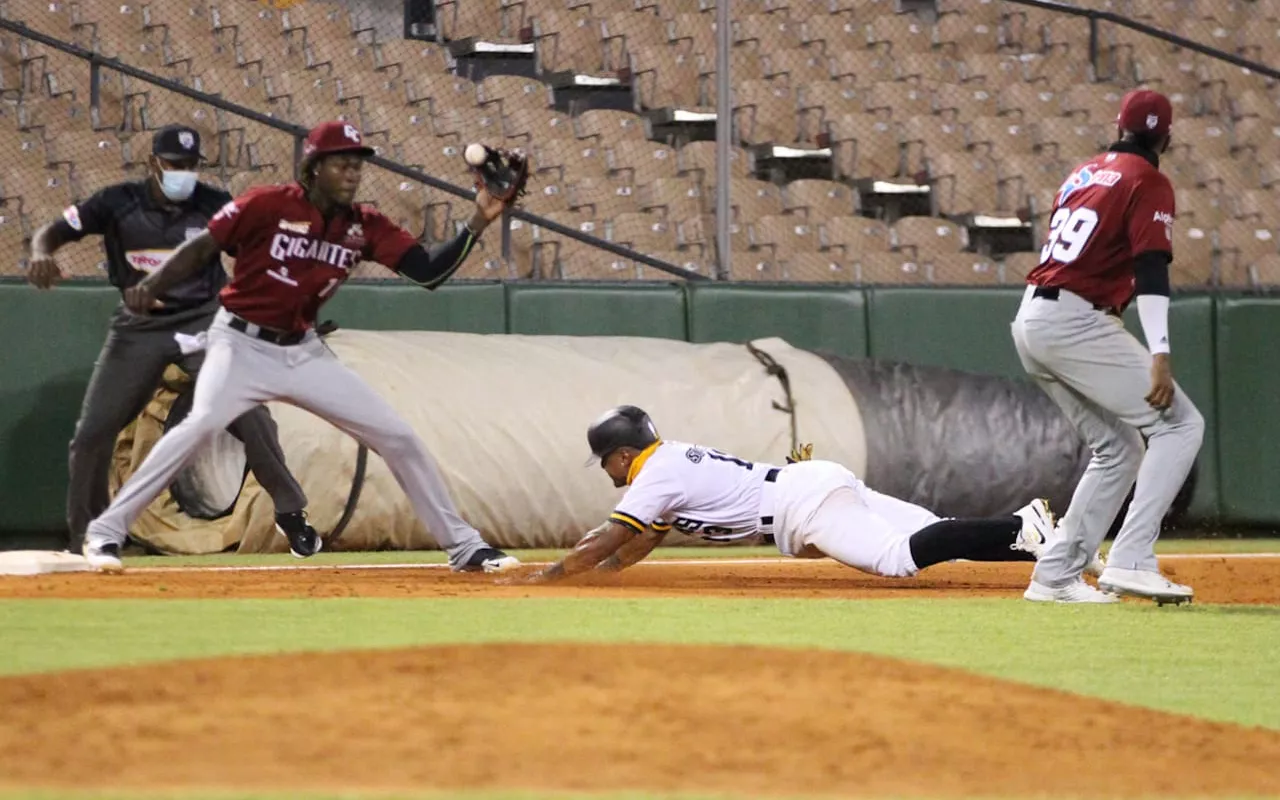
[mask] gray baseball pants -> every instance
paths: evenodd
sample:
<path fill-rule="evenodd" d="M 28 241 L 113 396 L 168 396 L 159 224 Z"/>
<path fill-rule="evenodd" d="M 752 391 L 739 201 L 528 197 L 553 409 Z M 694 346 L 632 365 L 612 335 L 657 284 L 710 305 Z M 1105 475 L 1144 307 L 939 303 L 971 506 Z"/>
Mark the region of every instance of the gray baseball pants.
<path fill-rule="evenodd" d="M 188 374 L 198 374 L 206 355 L 202 352 L 183 354 L 173 334 L 194 335 L 207 330 L 218 307 L 216 301 L 201 308 L 168 316 L 137 316 L 121 308 L 113 316 L 109 332 L 98 357 L 82 403 L 82 407 L 69 448 L 69 480 L 66 510 L 71 552 L 79 552 L 89 523 L 109 506 L 109 475 L 115 444 L 120 432 L 145 409 L 160 384 L 165 369 L 171 364 L 179 364 Z M 244 445 L 247 463 L 280 514 L 299 511 L 307 506 L 307 497 L 287 467 L 278 439 L 276 424 L 265 407 L 258 407 L 231 421 L 227 427 Z"/>
<path fill-rule="evenodd" d="M 1091 555 L 1097 550 L 1134 484 L 1134 496 L 1108 557 L 1108 565 L 1125 569 L 1158 570 L 1154 548 L 1162 521 L 1190 472 L 1203 439 L 1204 419 L 1179 385 L 1170 408 L 1160 412 L 1144 400 L 1150 389 L 1151 354 L 1116 317 L 1095 309 L 1087 300 L 1064 290 L 1057 301 L 1034 297 L 1029 286 L 1012 326 L 1013 340 L 1024 369 L 1067 415 L 1092 450 L 1093 456 L 1073 495 L 1069 509 L 1059 525 L 1061 535 L 1042 556 L 1034 569 L 1034 581 L 1058 589 L 1079 578 Z"/>
<path fill-rule="evenodd" d="M 197 378 L 191 411 L 184 420 L 161 437 L 137 471 L 124 484 L 108 509 L 90 524 L 87 535 L 95 540 L 122 542 L 130 525 L 216 432 L 241 415 L 267 401 L 289 402 L 330 422 L 380 455 L 432 536 L 448 554 L 451 565 L 461 567 L 479 550 L 488 547 L 478 532 L 458 515 L 438 466 L 412 428 L 397 413 L 391 405 L 353 371 L 344 365 L 313 330 L 298 344 L 281 346 L 229 327 L 230 313 L 220 310 L 209 328 L 205 363 Z"/>

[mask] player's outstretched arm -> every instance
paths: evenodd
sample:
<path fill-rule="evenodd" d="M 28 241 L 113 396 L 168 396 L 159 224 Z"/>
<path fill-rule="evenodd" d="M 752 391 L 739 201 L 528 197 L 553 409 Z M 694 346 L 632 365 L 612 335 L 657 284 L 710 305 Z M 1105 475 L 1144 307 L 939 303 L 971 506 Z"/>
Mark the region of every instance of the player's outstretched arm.
<path fill-rule="evenodd" d="M 425 249 L 416 244 L 408 248 L 395 264 L 393 269 L 407 279 L 428 290 L 435 289 L 449 279 L 464 263 L 483 231 L 502 214 L 509 204 L 497 199 L 482 188 L 477 192 L 475 213 L 455 239 Z"/>
<path fill-rule="evenodd" d="M 603 571 L 619 571 L 638 563 L 649 555 L 665 538 L 667 531 L 649 528 L 643 533 L 635 536 L 612 555 L 607 558 L 598 565 L 597 569 Z"/>
<path fill-rule="evenodd" d="M 591 570 L 603 561 L 613 555 L 637 535 L 634 530 L 616 522 L 611 521 L 587 534 L 564 559 L 536 573 L 530 578 L 530 582 L 541 583 L 550 582 Z"/>
<path fill-rule="evenodd" d="M 175 285 L 192 276 L 220 251 L 220 245 L 209 231 L 205 230 L 179 247 L 161 268 L 133 286 L 125 290 L 124 297 L 126 305 L 136 313 L 145 313 L 154 307 L 157 298 Z"/>

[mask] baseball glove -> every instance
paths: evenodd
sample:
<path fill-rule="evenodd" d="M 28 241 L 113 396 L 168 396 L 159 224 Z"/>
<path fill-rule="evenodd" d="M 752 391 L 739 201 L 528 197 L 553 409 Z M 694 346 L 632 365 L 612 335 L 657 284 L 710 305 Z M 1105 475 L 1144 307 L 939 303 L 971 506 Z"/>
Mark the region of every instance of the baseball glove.
<path fill-rule="evenodd" d="M 786 458 L 786 463 L 791 464 L 812 459 L 813 447 L 812 443 L 803 443 L 797 445 Z"/>
<path fill-rule="evenodd" d="M 505 203 L 512 203 L 525 194 L 530 171 L 529 157 L 522 151 L 503 148 L 492 148 L 484 146 L 485 156 L 483 162 L 470 168 L 476 179 L 476 189 L 483 187 L 492 196 Z"/>

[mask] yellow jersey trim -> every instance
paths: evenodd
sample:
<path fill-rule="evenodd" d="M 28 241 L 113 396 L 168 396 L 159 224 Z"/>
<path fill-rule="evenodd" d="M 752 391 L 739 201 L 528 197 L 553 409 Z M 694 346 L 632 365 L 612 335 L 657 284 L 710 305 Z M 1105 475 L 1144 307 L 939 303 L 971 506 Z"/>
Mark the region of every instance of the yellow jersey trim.
<path fill-rule="evenodd" d="M 644 533 L 646 526 L 638 519 L 622 512 L 614 511 L 610 516 L 611 521 L 616 522 L 632 529 L 639 533 Z"/>
<path fill-rule="evenodd" d="M 631 484 L 643 466 L 661 444 L 663 440 L 659 439 L 638 453 L 629 467 L 626 481 L 627 485 Z"/>

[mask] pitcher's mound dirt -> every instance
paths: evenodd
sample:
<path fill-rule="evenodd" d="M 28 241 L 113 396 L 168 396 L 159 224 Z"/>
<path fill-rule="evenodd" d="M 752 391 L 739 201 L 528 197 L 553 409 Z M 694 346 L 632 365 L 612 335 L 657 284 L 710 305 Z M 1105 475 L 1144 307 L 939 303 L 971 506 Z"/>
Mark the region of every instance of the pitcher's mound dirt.
<path fill-rule="evenodd" d="M 500 787 L 553 790 L 642 789 L 791 794 L 967 796 L 1264 794 L 1280 791 L 1280 732 L 1229 726 L 977 677 L 964 673 L 864 655 L 738 647 L 498 645 L 243 658 L 5 679 L 0 685 L 0 782 L 141 790 L 146 788 L 377 789 Z"/>

